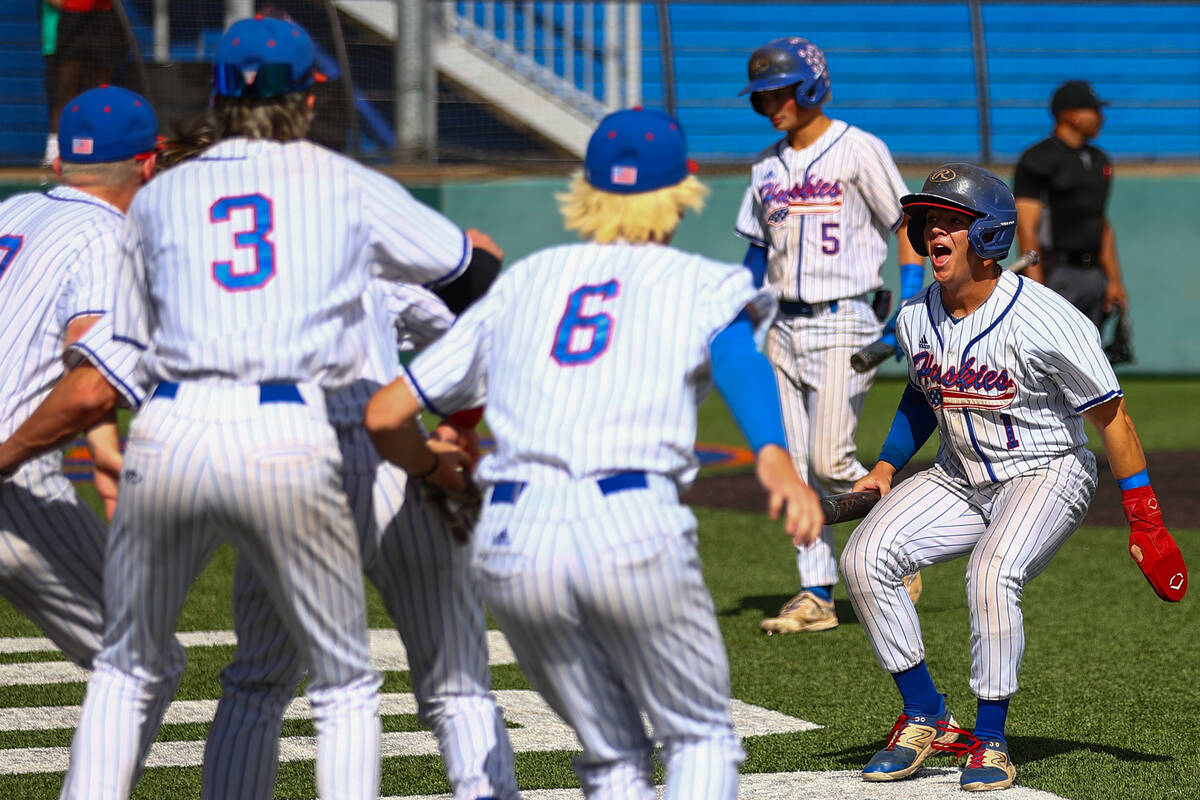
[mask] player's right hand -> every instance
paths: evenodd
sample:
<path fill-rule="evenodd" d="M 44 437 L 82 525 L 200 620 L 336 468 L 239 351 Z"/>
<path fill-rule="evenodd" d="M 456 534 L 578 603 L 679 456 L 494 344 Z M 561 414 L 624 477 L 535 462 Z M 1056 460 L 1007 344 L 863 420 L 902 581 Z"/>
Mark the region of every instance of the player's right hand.
<path fill-rule="evenodd" d="M 489 252 L 498 260 L 503 261 L 504 256 L 504 252 L 494 240 L 487 234 L 475 229 L 467 229 L 466 234 L 468 239 L 471 243 L 473 248 L 480 249 Z"/>
<path fill-rule="evenodd" d="M 890 492 L 896 471 L 895 467 L 889 463 L 881 461 L 866 475 L 856 481 L 852 488 L 853 492 L 866 491 L 878 491 L 881 497 Z"/>
<path fill-rule="evenodd" d="M 772 519 L 778 519 L 782 513 L 786 512 L 784 527 L 796 546 L 807 546 L 819 537 L 824 523 L 824 517 L 817 494 L 799 478 L 790 456 L 785 449 L 774 445 L 767 445 L 758 452 L 756 470 L 758 479 L 768 493 L 768 516 Z"/>

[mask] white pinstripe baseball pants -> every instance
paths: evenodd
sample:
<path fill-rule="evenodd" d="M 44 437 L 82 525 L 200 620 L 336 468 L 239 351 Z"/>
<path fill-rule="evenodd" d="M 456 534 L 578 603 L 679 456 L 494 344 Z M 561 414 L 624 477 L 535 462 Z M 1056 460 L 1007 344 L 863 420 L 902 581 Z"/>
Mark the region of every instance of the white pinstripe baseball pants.
<path fill-rule="evenodd" d="M 839 300 L 837 311 L 830 311 L 827 304 L 817 304 L 812 317 L 778 317 L 769 332 L 765 352 L 774 368 L 789 450 L 799 474 L 822 494 L 850 491 L 854 482 L 868 472 L 857 459 L 855 438 L 866 396 L 878 369 L 861 374 L 850 368 L 850 355 L 876 340 L 883 329 L 869 303 L 860 298 Z M 826 525 L 819 540 L 807 547 L 797 549 L 797 564 L 802 586 L 834 585 L 839 580 L 832 528 Z"/>
<path fill-rule="evenodd" d="M 359 533 L 365 571 L 380 593 L 406 647 L 420 721 L 430 727 L 437 739 L 456 800 L 485 797 L 518 800 L 512 752 L 504 722 L 490 691 L 485 615 L 477 590 L 468 579 L 469 550 L 454 545 L 442 522 L 421 503 L 417 487 L 408 488 L 406 472 L 381 460 L 362 427 L 338 428 L 345 486 Z M 233 662 L 222 673 L 223 692 L 205 752 L 202 796 L 207 800 L 268 800 L 274 795 L 280 733 L 284 712 L 305 672 L 301 657 L 263 585 L 245 559 L 239 559 L 235 576 L 234 616 L 239 646 Z"/>
<path fill-rule="evenodd" d="M 605 496 L 591 479 L 529 486 L 511 503 L 488 504 L 474 540 L 474 565 L 487 605 L 501 625 L 529 682 L 574 729 L 585 752 L 573 764 L 587 798 L 606 800 L 653 800 L 651 743 L 639 712 L 646 712 L 666 765 L 666 797 L 670 800 L 735 800 L 743 752 L 732 724 L 727 658 L 696 548 L 695 519 L 678 501 L 672 480 L 649 475 L 649 488 L 624 490 Z"/>
<path fill-rule="evenodd" d="M 0 482 L 0 594 L 33 622 L 75 663 L 89 669 L 101 646 L 104 626 L 102 589 L 107 526 L 81 499 L 61 470 L 62 455 L 54 453 L 25 464 L 12 479 Z"/>
<path fill-rule="evenodd" d="M 900 672 L 924 660 L 925 652 L 916 611 L 902 584 L 902 577 L 924 567 L 967 555 L 966 587 L 971 629 L 971 689 L 981 699 L 998 700 L 1015 695 L 1025 642 L 1020 604 L 1024 586 L 1041 572 L 1082 521 L 1096 487 L 1095 456 L 1081 448 L 1008 481 L 982 488 L 968 487 L 937 465 L 899 483 L 868 515 L 851 536 L 842 553 L 841 564 L 851 602 L 882 667 L 890 673 Z"/>
<path fill-rule="evenodd" d="M 173 634 L 187 591 L 220 542 L 229 541 L 256 567 L 309 665 L 311 681 L 307 689 L 318 735 L 317 784 L 322 800 L 377 798 L 379 761 L 378 676 L 369 666 L 359 546 L 339 475 L 340 459 L 335 434 L 325 419 L 323 391 L 314 386 L 301 387 L 305 403 L 259 403 L 259 386 L 193 382 L 181 384 L 174 399 L 151 398 L 132 423 L 121 482 L 121 496 L 109 537 L 105 577 L 106 627 L 104 643 L 88 688 L 61 797 L 71 799 L 126 799 L 140 765 L 138 742 L 145 733 L 155 733 L 184 663 Z"/>

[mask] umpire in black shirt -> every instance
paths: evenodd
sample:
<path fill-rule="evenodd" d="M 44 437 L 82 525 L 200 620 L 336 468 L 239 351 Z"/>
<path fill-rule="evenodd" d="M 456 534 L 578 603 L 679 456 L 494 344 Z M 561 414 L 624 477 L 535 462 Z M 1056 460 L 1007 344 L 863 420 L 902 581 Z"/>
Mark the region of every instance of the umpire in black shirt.
<path fill-rule="evenodd" d="M 1021 156 L 1015 172 L 1014 189 L 1018 214 L 1018 239 L 1021 252 L 1032 249 L 1041 253 L 1041 263 L 1024 274 L 1056 290 L 1100 326 L 1107 312 L 1115 306 L 1127 309 L 1127 297 L 1121 274 L 1114 233 L 1106 215 L 1112 175 L 1111 161 L 1103 151 L 1087 143 L 1098 134 L 1103 122 L 1102 104 L 1087 81 L 1071 80 L 1058 87 L 1049 106 L 1055 121 L 1052 136 L 1028 148 Z"/>

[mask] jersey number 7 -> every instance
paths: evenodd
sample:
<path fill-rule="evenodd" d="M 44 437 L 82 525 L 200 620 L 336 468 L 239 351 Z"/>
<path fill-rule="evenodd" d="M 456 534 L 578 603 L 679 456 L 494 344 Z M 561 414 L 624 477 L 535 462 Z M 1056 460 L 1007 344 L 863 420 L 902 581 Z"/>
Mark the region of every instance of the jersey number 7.
<path fill-rule="evenodd" d="M 0 258 L 0 277 L 2 277 L 7 268 L 8 268 L 20 249 L 23 243 L 23 237 L 18 235 L 4 235 L 0 237 L 0 250 L 3 254 Z"/>
<path fill-rule="evenodd" d="M 601 356 L 607 349 L 613 326 L 613 319 L 608 313 L 584 314 L 582 309 L 589 298 L 599 296 L 601 302 L 614 298 L 619 294 L 620 285 L 617 280 L 613 279 L 601 284 L 583 286 L 574 290 L 569 296 L 566 309 L 558 326 L 551 355 L 561 366 L 579 366 L 592 362 Z"/>

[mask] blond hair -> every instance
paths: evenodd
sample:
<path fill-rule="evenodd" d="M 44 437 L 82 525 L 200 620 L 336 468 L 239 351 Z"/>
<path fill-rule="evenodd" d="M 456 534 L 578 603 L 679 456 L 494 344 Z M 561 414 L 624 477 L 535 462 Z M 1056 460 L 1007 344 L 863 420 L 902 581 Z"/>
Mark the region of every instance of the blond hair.
<path fill-rule="evenodd" d="M 686 208 L 701 212 L 709 189 L 691 174 L 678 184 L 657 190 L 633 194 L 618 194 L 597 189 L 586 182 L 580 171 L 573 175 L 567 192 L 557 195 L 566 230 L 576 230 L 585 238 L 604 244 L 620 240 L 635 244 L 656 241 L 666 241 L 677 227 Z"/>

